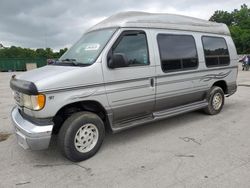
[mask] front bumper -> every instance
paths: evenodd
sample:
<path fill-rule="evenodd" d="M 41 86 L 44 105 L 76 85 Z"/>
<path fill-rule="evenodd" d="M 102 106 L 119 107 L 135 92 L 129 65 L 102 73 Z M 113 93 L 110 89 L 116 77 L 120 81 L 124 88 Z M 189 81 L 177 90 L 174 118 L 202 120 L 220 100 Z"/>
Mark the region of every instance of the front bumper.
<path fill-rule="evenodd" d="M 24 148 L 24 149 L 39 150 L 46 149 L 50 146 L 49 145 L 51 138 L 53 126 L 53 124 L 49 125 L 38 125 L 34 124 L 27 120 L 23 118 L 19 111 L 17 107 L 12 108 L 11 116 L 12 122 L 14 127 L 17 138 L 18 144 Z"/>

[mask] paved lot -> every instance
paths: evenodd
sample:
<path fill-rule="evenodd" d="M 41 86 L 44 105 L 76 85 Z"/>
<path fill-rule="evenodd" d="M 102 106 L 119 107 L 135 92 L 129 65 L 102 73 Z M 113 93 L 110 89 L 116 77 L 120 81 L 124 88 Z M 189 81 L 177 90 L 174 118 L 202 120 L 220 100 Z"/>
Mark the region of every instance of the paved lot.
<path fill-rule="evenodd" d="M 7 133 L 12 134 L 5 140 L 0 138 L 0 187 L 95 187 L 127 187 L 213 187 L 246 187 L 250 187 L 250 76 L 250 72 L 245 72 L 239 71 L 238 82 L 240 85 L 236 94 L 231 97 L 226 99 L 226 103 L 223 110 L 219 115 L 213 116 L 208 116 L 198 112 L 194 112 L 136 128 L 114 135 L 107 135 L 100 151 L 92 158 L 86 161 L 79 163 L 72 163 L 61 156 L 56 146 L 56 142 L 53 141 L 49 150 L 43 151 L 25 151 L 16 144 L 16 139 L 13 133 L 10 121 L 9 113 L 13 105 L 12 94 L 9 88 L 9 80 L 12 73 L 0 73 L 0 133 Z"/>

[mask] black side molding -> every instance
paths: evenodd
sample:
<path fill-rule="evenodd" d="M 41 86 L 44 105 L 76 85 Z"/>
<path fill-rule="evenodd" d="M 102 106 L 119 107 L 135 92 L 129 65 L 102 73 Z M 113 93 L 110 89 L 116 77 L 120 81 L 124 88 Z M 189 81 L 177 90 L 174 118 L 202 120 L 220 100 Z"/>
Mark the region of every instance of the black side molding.
<path fill-rule="evenodd" d="M 33 82 L 31 82 L 23 80 L 19 80 L 15 78 L 15 75 L 13 75 L 10 81 L 10 85 L 11 89 L 28 95 L 37 95 L 38 93 L 38 92 L 37 88 Z"/>

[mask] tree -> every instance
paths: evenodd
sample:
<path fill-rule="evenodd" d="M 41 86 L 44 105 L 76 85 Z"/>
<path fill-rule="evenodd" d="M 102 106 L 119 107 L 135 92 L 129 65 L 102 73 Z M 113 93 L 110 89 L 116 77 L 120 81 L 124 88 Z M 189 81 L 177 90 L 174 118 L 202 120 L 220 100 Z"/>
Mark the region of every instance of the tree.
<path fill-rule="evenodd" d="M 54 58 L 58 58 L 62 56 L 68 49 L 66 48 L 62 49 L 60 49 L 60 51 L 55 53 L 54 56 Z"/>
<path fill-rule="evenodd" d="M 246 4 L 244 4 L 242 5 L 240 10 L 235 9 L 231 14 L 233 15 L 234 26 L 238 26 L 243 29 L 250 29 L 250 8 L 248 8 Z"/>
<path fill-rule="evenodd" d="M 220 23 L 225 23 L 229 28 L 233 39 L 237 49 L 238 54 L 250 54 L 250 9 L 246 4 L 242 4 L 240 10 L 236 9 L 230 13 L 226 11 L 220 10 L 215 11 L 215 13 L 211 16 L 212 17 L 208 20 Z"/>
<path fill-rule="evenodd" d="M 212 21 L 220 23 L 224 23 L 229 26 L 231 26 L 233 22 L 233 15 L 230 13 L 229 13 L 226 11 L 217 10 L 211 17 L 209 20 Z"/>

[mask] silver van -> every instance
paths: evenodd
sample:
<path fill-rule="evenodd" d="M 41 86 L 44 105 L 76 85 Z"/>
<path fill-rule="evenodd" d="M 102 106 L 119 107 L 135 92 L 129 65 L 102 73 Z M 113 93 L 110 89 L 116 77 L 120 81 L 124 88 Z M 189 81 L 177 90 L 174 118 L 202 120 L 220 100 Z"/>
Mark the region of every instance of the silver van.
<path fill-rule="evenodd" d="M 101 145 L 106 131 L 116 132 L 146 123 L 200 109 L 204 109 L 207 114 L 214 115 L 220 112 L 223 108 L 225 96 L 229 96 L 236 92 L 237 87 L 236 82 L 238 69 L 237 62 L 237 53 L 229 31 L 226 25 L 189 17 L 169 14 L 155 14 L 140 12 L 123 12 L 110 17 L 89 29 L 59 60 L 52 64 L 41 68 L 26 72 L 18 76 L 13 76 L 10 82 L 10 86 L 13 90 L 16 104 L 11 113 L 13 123 L 19 145 L 26 149 L 38 150 L 48 148 L 52 134 L 58 134 L 58 144 L 63 154 L 72 161 L 81 161 L 91 157 L 97 152 Z"/>

